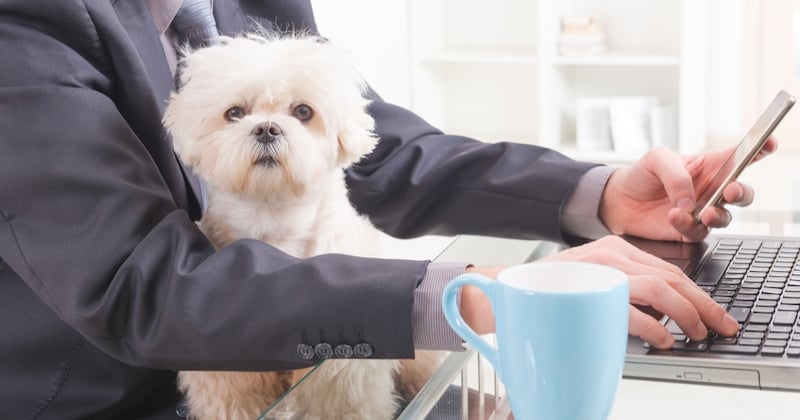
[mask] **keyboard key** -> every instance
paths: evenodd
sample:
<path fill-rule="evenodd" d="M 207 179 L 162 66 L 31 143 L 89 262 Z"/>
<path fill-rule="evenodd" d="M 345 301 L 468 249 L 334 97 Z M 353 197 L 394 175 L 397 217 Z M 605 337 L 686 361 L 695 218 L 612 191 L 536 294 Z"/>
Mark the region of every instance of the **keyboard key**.
<path fill-rule="evenodd" d="M 777 306 L 779 302 L 772 300 L 760 300 L 755 303 L 755 306 L 762 307 L 768 307 L 773 308 Z"/>
<path fill-rule="evenodd" d="M 705 264 L 696 279 L 696 283 L 699 285 L 716 285 L 719 281 L 726 269 L 728 265 L 726 261 L 711 259 Z"/>
<path fill-rule="evenodd" d="M 741 333 L 741 338 L 744 339 L 757 339 L 760 344 L 760 340 L 764 337 L 765 333 L 764 332 L 746 331 Z"/>
<path fill-rule="evenodd" d="M 797 317 L 797 312 L 781 311 L 776 311 L 774 318 L 774 325 L 794 325 L 795 321 Z"/>
<path fill-rule="evenodd" d="M 687 351 L 700 352 L 705 351 L 708 347 L 708 343 L 704 341 L 696 341 L 682 342 L 676 341 L 673 345 L 672 349 L 675 350 Z"/>
<path fill-rule="evenodd" d="M 759 325 L 751 323 L 745 327 L 745 331 L 752 332 L 764 332 L 768 329 L 766 325 Z"/>
<path fill-rule="evenodd" d="M 744 323 L 747 319 L 750 313 L 750 309 L 746 307 L 739 307 L 735 306 L 730 309 L 729 313 L 736 321 L 740 323 Z"/>
<path fill-rule="evenodd" d="M 782 356 L 785 350 L 781 347 L 766 347 L 766 346 L 762 348 L 761 353 L 762 355 L 771 356 Z"/>
<path fill-rule="evenodd" d="M 772 329 L 767 336 L 767 340 L 788 340 L 790 336 L 790 334 L 788 333 L 774 332 Z"/>
<path fill-rule="evenodd" d="M 750 319 L 750 323 L 753 324 L 769 324 L 772 318 L 772 314 L 756 313 L 751 315 Z"/>
<path fill-rule="evenodd" d="M 761 345 L 761 340 L 759 339 L 753 339 L 743 338 L 739 340 L 738 344 L 745 346 L 755 346 L 757 347 Z"/>
<path fill-rule="evenodd" d="M 786 355 L 789 357 L 800 357 L 800 347 L 793 347 L 795 348 L 790 348 L 786 351 Z"/>
<path fill-rule="evenodd" d="M 739 244 L 740 249 L 744 249 L 757 250 L 759 249 L 761 245 L 761 241 L 755 240 L 745 240 L 743 241 L 742 241 L 740 245 Z"/>
<path fill-rule="evenodd" d="M 713 345 L 710 347 L 710 351 L 716 353 L 723 353 L 744 354 L 755 355 L 758 351 L 758 346 L 740 345 L 731 345 L 722 344 L 718 345 Z"/>
<path fill-rule="evenodd" d="M 674 320 L 670 319 L 665 325 L 666 329 L 673 335 L 678 334 L 683 334 L 682 330 Z"/>
<path fill-rule="evenodd" d="M 787 340 L 772 340 L 768 339 L 764 341 L 764 346 L 777 347 L 785 348 L 788 343 Z"/>
<path fill-rule="evenodd" d="M 792 330 L 792 326 L 779 326 L 773 325 L 770 329 L 770 334 L 773 333 L 782 333 L 791 334 Z"/>

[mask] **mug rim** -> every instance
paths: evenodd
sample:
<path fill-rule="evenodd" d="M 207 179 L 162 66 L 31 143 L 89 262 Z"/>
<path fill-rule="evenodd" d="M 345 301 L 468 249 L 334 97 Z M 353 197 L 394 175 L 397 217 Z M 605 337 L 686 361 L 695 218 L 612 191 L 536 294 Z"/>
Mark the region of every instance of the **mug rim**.
<path fill-rule="evenodd" d="M 527 263 L 511 266 L 504 269 L 497 274 L 497 282 L 521 292 L 531 292 L 557 294 L 594 293 L 612 290 L 629 283 L 628 275 L 621 270 L 611 266 L 596 263 L 580 261 L 535 261 Z M 602 273 L 604 279 L 594 279 L 590 282 L 586 282 L 586 287 L 573 290 L 567 289 L 555 289 L 551 287 L 541 287 L 546 281 L 550 284 L 555 283 L 546 279 L 528 278 L 507 278 L 521 272 L 543 269 L 565 266 L 578 267 L 583 270 L 590 270 Z M 583 283 L 583 280 L 576 280 L 571 283 L 579 282 Z M 521 282 L 528 282 L 524 286 Z"/>

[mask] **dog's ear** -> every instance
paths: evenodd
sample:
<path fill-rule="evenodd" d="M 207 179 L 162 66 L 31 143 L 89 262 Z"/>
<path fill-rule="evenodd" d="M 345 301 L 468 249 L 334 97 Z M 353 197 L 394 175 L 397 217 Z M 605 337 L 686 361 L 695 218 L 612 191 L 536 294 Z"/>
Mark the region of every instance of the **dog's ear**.
<path fill-rule="evenodd" d="M 364 112 L 357 117 L 348 119 L 345 125 L 341 128 L 337 134 L 339 147 L 338 164 L 343 167 L 347 167 L 359 161 L 374 149 L 377 144 L 378 139 L 374 133 L 374 121 L 371 116 Z"/>

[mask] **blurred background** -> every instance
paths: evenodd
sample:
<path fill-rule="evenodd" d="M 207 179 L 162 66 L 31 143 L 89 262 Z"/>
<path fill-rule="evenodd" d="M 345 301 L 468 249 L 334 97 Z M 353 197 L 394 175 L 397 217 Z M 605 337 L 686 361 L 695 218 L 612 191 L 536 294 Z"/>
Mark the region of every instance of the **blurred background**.
<path fill-rule="evenodd" d="M 448 133 L 468 135 L 483 141 L 516 141 L 549 146 L 575 158 L 617 165 L 631 162 L 649 148 L 661 145 L 686 154 L 724 147 L 738 142 L 780 88 L 800 96 L 800 0 L 497 0 L 490 2 L 475 0 L 312 0 L 321 34 L 351 51 L 353 62 L 385 100 L 410 108 Z M 744 173 L 743 179 L 757 187 L 757 202 L 768 202 L 771 207 L 800 208 L 800 182 L 788 184 L 784 180 L 800 162 L 800 107 L 791 111 L 774 134 L 780 141 L 779 152 Z"/>

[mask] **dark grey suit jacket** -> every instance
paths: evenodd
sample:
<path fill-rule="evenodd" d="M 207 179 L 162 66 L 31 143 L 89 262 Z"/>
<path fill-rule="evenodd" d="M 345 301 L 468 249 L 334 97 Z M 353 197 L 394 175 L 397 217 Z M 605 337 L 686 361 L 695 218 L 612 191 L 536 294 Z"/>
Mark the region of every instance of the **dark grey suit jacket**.
<path fill-rule="evenodd" d="M 332 254 L 300 261 L 262 243 L 246 240 L 216 252 L 195 226 L 200 208 L 159 121 L 173 81 L 145 0 L 0 0 L 0 229 L 0 418 L 171 418 L 178 398 L 174 388 L 175 369 L 262 370 L 292 368 L 311 364 L 297 355 L 297 344 L 318 344 L 322 333 L 334 344 L 367 341 L 374 349 L 373 357 L 400 358 L 413 356 L 412 321 L 413 292 L 425 274 L 427 262 L 365 259 Z M 467 233 L 560 239 L 559 218 L 561 207 L 577 180 L 591 165 L 573 162 L 554 152 L 535 147 L 509 144 L 483 144 L 467 138 L 444 135 L 411 113 L 376 98 L 371 107 L 382 142 L 366 163 L 347 172 L 353 202 L 383 230 L 398 236 Z M 222 33 L 236 34 L 256 23 L 270 27 L 315 29 L 311 7 L 306 0 L 215 0 L 215 13 Z"/>

